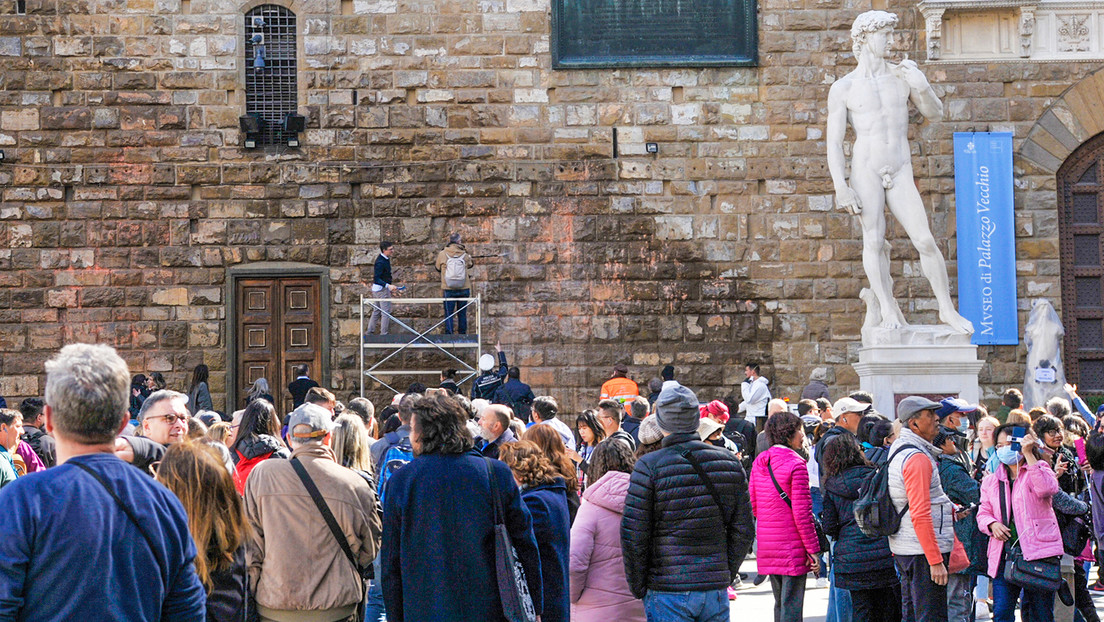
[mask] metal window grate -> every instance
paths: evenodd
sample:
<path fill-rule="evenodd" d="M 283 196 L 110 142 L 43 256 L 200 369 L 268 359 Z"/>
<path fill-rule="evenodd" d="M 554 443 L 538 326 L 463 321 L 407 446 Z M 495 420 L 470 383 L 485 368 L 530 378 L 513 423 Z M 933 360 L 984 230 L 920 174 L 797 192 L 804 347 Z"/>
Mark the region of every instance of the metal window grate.
<path fill-rule="evenodd" d="M 266 122 L 262 132 L 258 137 L 258 145 L 285 145 L 288 139 L 296 134 L 284 132 L 284 122 L 288 113 L 297 113 L 296 15 L 287 9 L 276 5 L 261 5 L 249 11 L 245 17 L 246 113 L 258 115 Z M 256 67 L 258 55 L 262 59 L 263 67 Z"/>

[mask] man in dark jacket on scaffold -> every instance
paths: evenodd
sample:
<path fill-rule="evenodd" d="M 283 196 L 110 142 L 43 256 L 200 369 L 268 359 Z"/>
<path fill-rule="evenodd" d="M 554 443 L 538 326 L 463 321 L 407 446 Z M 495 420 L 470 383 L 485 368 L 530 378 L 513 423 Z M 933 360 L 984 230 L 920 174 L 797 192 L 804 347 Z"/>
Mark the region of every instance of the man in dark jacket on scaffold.
<path fill-rule="evenodd" d="M 743 468 L 732 453 L 701 442 L 697 430 L 699 420 L 698 399 L 692 391 L 676 382 L 665 385 L 656 403 L 657 421 L 664 436 L 661 449 L 640 458 L 632 474 L 621 526 L 622 550 L 629 587 L 637 598 L 643 598 L 649 620 L 713 622 L 729 620 L 728 586 L 735 580 L 754 535 L 747 480 Z"/>

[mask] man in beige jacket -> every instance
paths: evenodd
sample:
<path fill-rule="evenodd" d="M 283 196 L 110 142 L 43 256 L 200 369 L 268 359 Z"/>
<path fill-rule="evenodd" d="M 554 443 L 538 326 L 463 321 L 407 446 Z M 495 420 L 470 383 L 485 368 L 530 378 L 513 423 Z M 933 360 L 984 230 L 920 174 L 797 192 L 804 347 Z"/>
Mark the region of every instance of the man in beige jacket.
<path fill-rule="evenodd" d="M 460 310 L 456 312 L 456 303 L 449 298 L 467 298 L 471 296 L 471 273 L 474 263 L 463 244 L 459 233 L 450 234 L 448 245 L 440 251 L 435 262 L 435 267 L 441 274 L 441 285 L 443 290 L 445 319 L 445 334 L 453 334 L 453 312 L 458 315 L 458 334 L 467 334 L 467 310 L 468 302 L 461 302 Z"/>
<path fill-rule="evenodd" d="M 291 460 L 273 459 L 262 462 L 252 471 L 245 490 L 246 515 L 252 527 L 252 535 L 246 545 L 250 582 L 263 622 L 331 622 L 356 620 L 359 606 L 365 595 L 361 577 L 341 548 L 304 484 L 298 476 L 291 462 L 300 461 L 332 513 L 361 569 L 370 566 L 378 550 L 381 536 L 381 523 L 376 511 L 376 496 L 373 487 L 357 473 L 336 463 L 330 446 L 331 416 L 325 409 L 310 403 L 299 406 L 289 417 L 288 432 L 292 451 Z"/>

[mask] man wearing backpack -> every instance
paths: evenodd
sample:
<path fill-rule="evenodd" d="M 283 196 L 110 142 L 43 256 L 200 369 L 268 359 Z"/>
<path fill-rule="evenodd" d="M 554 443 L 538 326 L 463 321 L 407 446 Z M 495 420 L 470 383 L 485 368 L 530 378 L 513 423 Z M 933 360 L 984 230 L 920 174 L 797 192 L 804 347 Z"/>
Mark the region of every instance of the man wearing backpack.
<path fill-rule="evenodd" d="M 901 580 L 902 596 L 902 617 L 904 622 L 945 622 L 948 618 L 946 593 L 948 578 L 947 564 L 954 540 L 954 506 L 943 489 L 937 464 L 940 451 L 932 443 L 939 432 L 939 419 L 936 413 L 941 403 L 917 396 L 910 396 L 901 401 L 897 409 L 897 415 L 903 426 L 899 438 L 891 445 L 888 466 L 888 489 L 895 509 L 902 513 L 899 529 L 888 537 Z"/>
<path fill-rule="evenodd" d="M 456 298 L 467 298 L 471 296 L 471 285 L 470 272 L 473 267 L 474 263 L 463 244 L 459 233 L 451 233 L 447 247 L 439 252 L 435 262 L 435 267 L 441 274 L 441 281 L 444 301 L 445 325 L 445 334 L 453 334 L 453 314 L 456 310 L 457 303 L 447 299 Z M 467 314 L 466 309 L 468 303 L 464 302 L 457 313 L 458 321 L 458 334 L 467 334 Z"/>
<path fill-rule="evenodd" d="M 395 472 L 413 460 L 413 449 L 410 437 L 410 425 L 413 414 L 413 402 L 421 395 L 415 394 L 407 394 L 399 401 L 397 414 L 401 424 L 395 431 L 389 432 L 370 447 L 370 455 L 376 475 L 377 496 L 382 507 L 386 486 Z M 365 621 L 370 622 L 379 622 L 386 619 L 386 614 L 382 591 L 382 571 L 378 554 L 373 563 L 375 577 L 370 586 L 367 595 Z"/>

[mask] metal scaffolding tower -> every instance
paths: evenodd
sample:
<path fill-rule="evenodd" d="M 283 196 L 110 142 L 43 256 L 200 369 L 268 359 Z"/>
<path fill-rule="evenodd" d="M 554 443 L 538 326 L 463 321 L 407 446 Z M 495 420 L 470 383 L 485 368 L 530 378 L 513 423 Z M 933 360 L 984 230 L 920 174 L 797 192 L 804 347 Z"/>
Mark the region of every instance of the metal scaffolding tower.
<path fill-rule="evenodd" d="M 391 368 L 386 365 L 404 351 L 422 349 L 437 350 L 444 354 L 448 363 L 455 362 L 458 371 L 463 375 L 456 382 L 462 384 L 478 375 L 477 363 L 481 355 L 481 301 L 479 296 L 464 298 L 401 298 L 379 299 L 361 295 L 360 303 L 360 396 L 365 396 L 365 378 L 370 378 L 397 394 L 403 392 L 382 379 L 403 375 L 439 375 L 443 366 L 426 369 L 411 369 Z M 453 313 L 438 320 L 430 316 L 425 322 L 435 322 L 422 331 L 410 325 L 417 323 L 409 318 L 404 321 L 381 307 L 385 303 L 395 306 L 412 305 L 437 305 L 438 309 L 446 300 L 457 303 Z M 403 330 L 395 334 L 381 335 L 367 335 L 365 331 L 368 319 L 375 309 Z M 469 314 L 469 334 L 442 334 L 434 332 L 450 318 L 455 318 L 465 307 Z M 471 351 L 475 352 L 474 360 L 469 363 L 462 355 Z M 378 359 L 374 362 L 366 361 L 366 357 L 373 356 Z"/>

